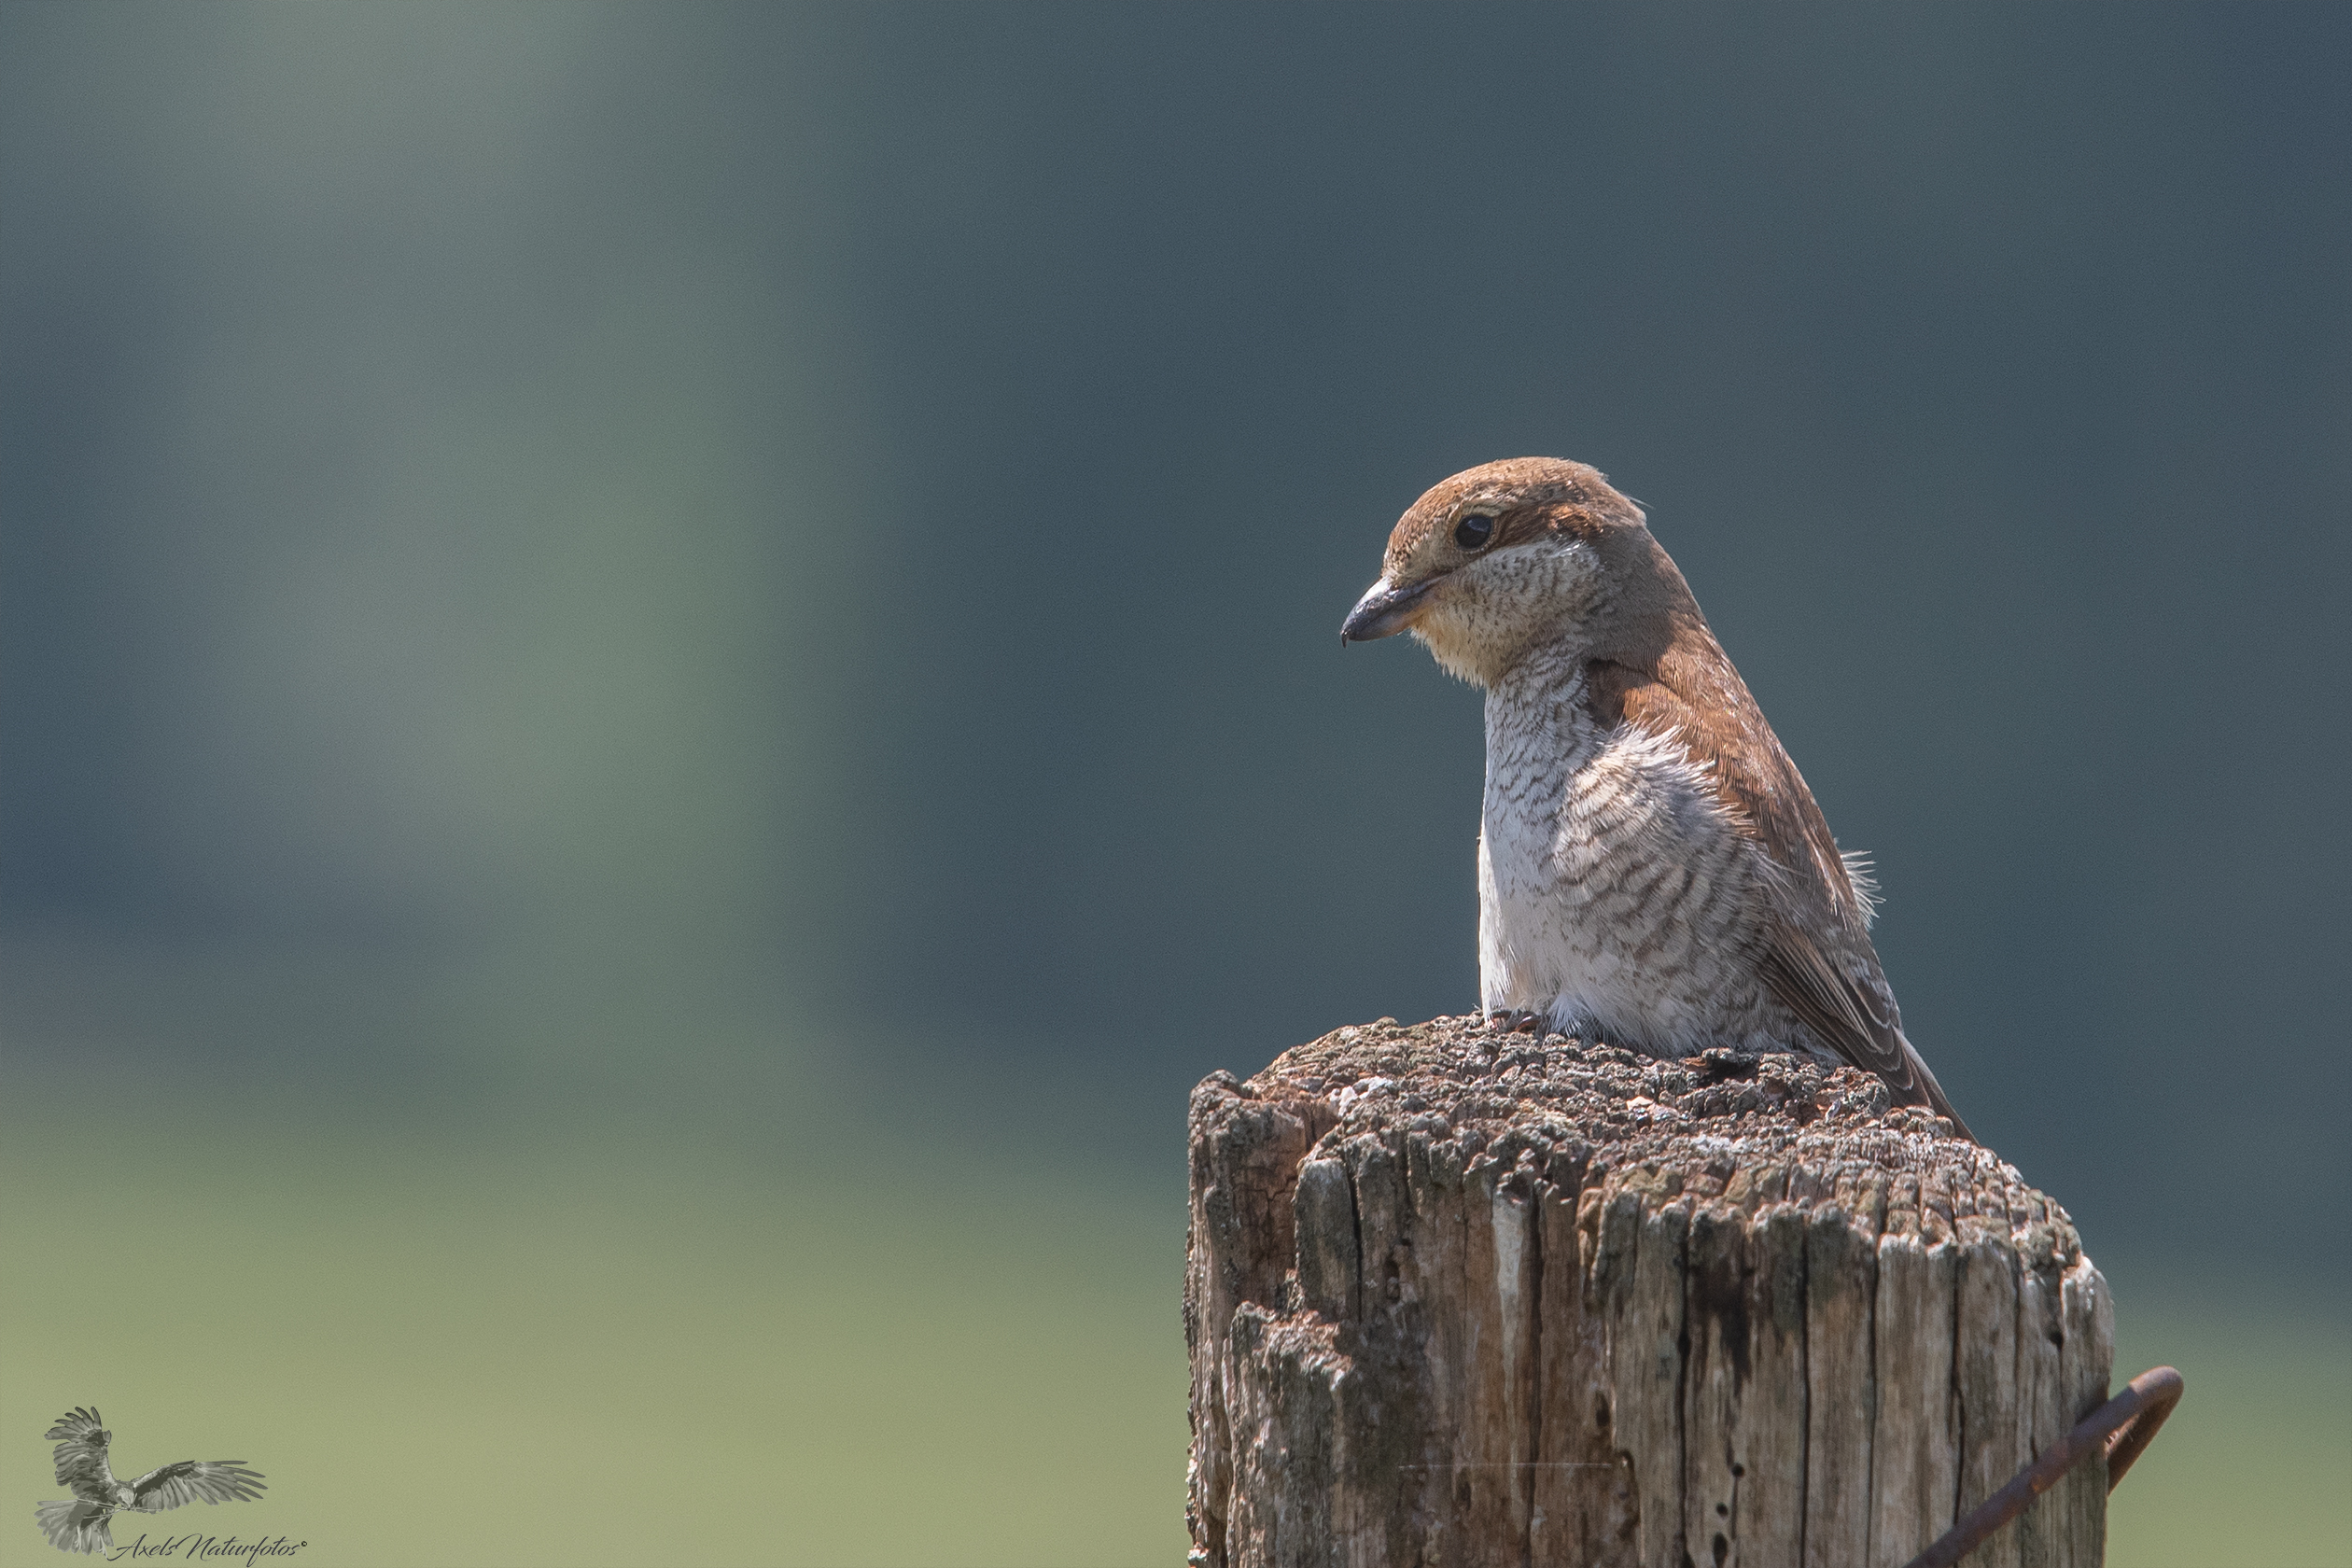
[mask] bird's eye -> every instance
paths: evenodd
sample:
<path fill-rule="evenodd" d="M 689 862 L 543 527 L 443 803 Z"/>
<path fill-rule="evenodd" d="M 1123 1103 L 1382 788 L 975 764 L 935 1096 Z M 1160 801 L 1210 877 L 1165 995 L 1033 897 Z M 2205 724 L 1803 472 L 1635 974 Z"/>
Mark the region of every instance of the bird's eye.
<path fill-rule="evenodd" d="M 1462 518 L 1452 535 L 1458 545 L 1464 550 L 1474 552 L 1484 548 L 1491 540 L 1495 520 L 1490 515 L 1473 513 Z"/>

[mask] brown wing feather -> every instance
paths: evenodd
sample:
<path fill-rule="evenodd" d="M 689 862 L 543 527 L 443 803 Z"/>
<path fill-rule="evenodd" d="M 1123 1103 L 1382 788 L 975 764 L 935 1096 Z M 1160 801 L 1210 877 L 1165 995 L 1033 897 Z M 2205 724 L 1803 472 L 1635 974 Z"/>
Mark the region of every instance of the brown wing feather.
<path fill-rule="evenodd" d="M 1600 659 L 1589 667 L 1588 683 L 1599 716 L 1674 739 L 1695 762 L 1706 767 L 1720 797 L 1776 869 L 1774 895 L 1784 914 L 1769 932 L 1759 967 L 1763 980 L 1776 999 L 1838 1056 L 1883 1078 L 1898 1103 L 1925 1104 L 1971 1137 L 1900 1028 L 1899 1015 L 1867 934 L 1865 907 L 1818 805 L 1741 679 L 1692 606 L 1639 664 Z M 1827 952 L 1812 931 L 1823 931 L 1836 951 Z"/>
<path fill-rule="evenodd" d="M 1790 890 L 1811 908 L 1862 934 L 1864 911 L 1830 831 L 1808 788 L 1711 631 L 1701 622 L 1677 625 L 1648 668 L 1603 661 L 1594 666 L 1596 696 L 1609 693 L 1623 718 L 1654 734 L 1673 733 L 1691 758 L 1711 767 L 1726 805 L 1737 812 L 1773 862 L 1793 876 Z"/>

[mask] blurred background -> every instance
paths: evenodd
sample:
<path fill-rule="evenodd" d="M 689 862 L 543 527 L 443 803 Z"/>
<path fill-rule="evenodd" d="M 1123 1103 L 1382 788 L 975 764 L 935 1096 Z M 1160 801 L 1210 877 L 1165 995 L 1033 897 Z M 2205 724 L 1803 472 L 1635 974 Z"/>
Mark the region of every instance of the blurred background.
<path fill-rule="evenodd" d="M 1505 455 L 1586 458 L 1643 501 L 1847 847 L 1873 853 L 1889 897 L 1878 940 L 1911 1029 L 1977 1129 L 2073 1211 L 2120 1298 L 2119 1375 L 2178 1364 L 2188 1402 L 2115 1505 L 2116 1564 L 2339 1564 L 2352 1446 L 2347 1173 L 2345 586 L 2352 581 L 2352 10 L 2338 7 L 151 6 L 16 4 L 0 27 L 0 1563 L 39 1562 L 50 1419 L 95 1402 L 125 1467 L 235 1454 L 270 1475 L 268 1502 L 162 1523 L 308 1540 L 315 1563 L 1129 1564 L 1182 1559 L 1183 1095 L 1342 1023 L 1471 1006 L 1480 705 L 1404 641 L 1340 652 L 1335 633 L 1402 508 L 1446 473 Z"/>

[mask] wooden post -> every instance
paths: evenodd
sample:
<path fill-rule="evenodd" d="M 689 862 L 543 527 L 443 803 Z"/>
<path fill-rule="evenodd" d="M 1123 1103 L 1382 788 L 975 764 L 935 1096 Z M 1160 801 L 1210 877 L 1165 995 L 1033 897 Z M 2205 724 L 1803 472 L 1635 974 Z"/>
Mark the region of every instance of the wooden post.
<path fill-rule="evenodd" d="M 1897 1568 L 2107 1397 L 2112 1329 L 2107 1290 L 2065 1212 L 1993 1155 L 1916 1108 L 1888 1112 L 1883 1085 L 1863 1072 L 1724 1051 L 1661 1062 L 1612 1047 L 1490 1031 L 1475 1017 L 1349 1028 L 1286 1054 L 1248 1084 L 1214 1074 L 1192 1099 L 1185 1323 L 1192 1363 L 1191 1560 L 1202 1568 L 1637 1565 L 1641 1568 Z M 2106 1468 L 2093 1458 L 1984 1545 L 1970 1564 L 2089 1568 L 2103 1558 Z"/>

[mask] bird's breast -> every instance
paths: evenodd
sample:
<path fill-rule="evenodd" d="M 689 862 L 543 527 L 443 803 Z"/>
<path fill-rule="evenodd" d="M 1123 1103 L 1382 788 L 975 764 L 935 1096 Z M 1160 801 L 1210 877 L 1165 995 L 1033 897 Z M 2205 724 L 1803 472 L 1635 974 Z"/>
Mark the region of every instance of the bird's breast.
<path fill-rule="evenodd" d="M 1742 975 L 1758 912 L 1753 849 L 1719 802 L 1705 774 L 1673 739 L 1592 719 L 1578 683 L 1550 693 L 1490 696 L 1487 772 L 1480 847 L 1481 980 L 1486 1006 L 1547 1013 L 1563 1026 L 1592 1024 L 1628 1043 L 1676 1053 L 1725 1033 L 1724 1003 L 1755 987 Z"/>

